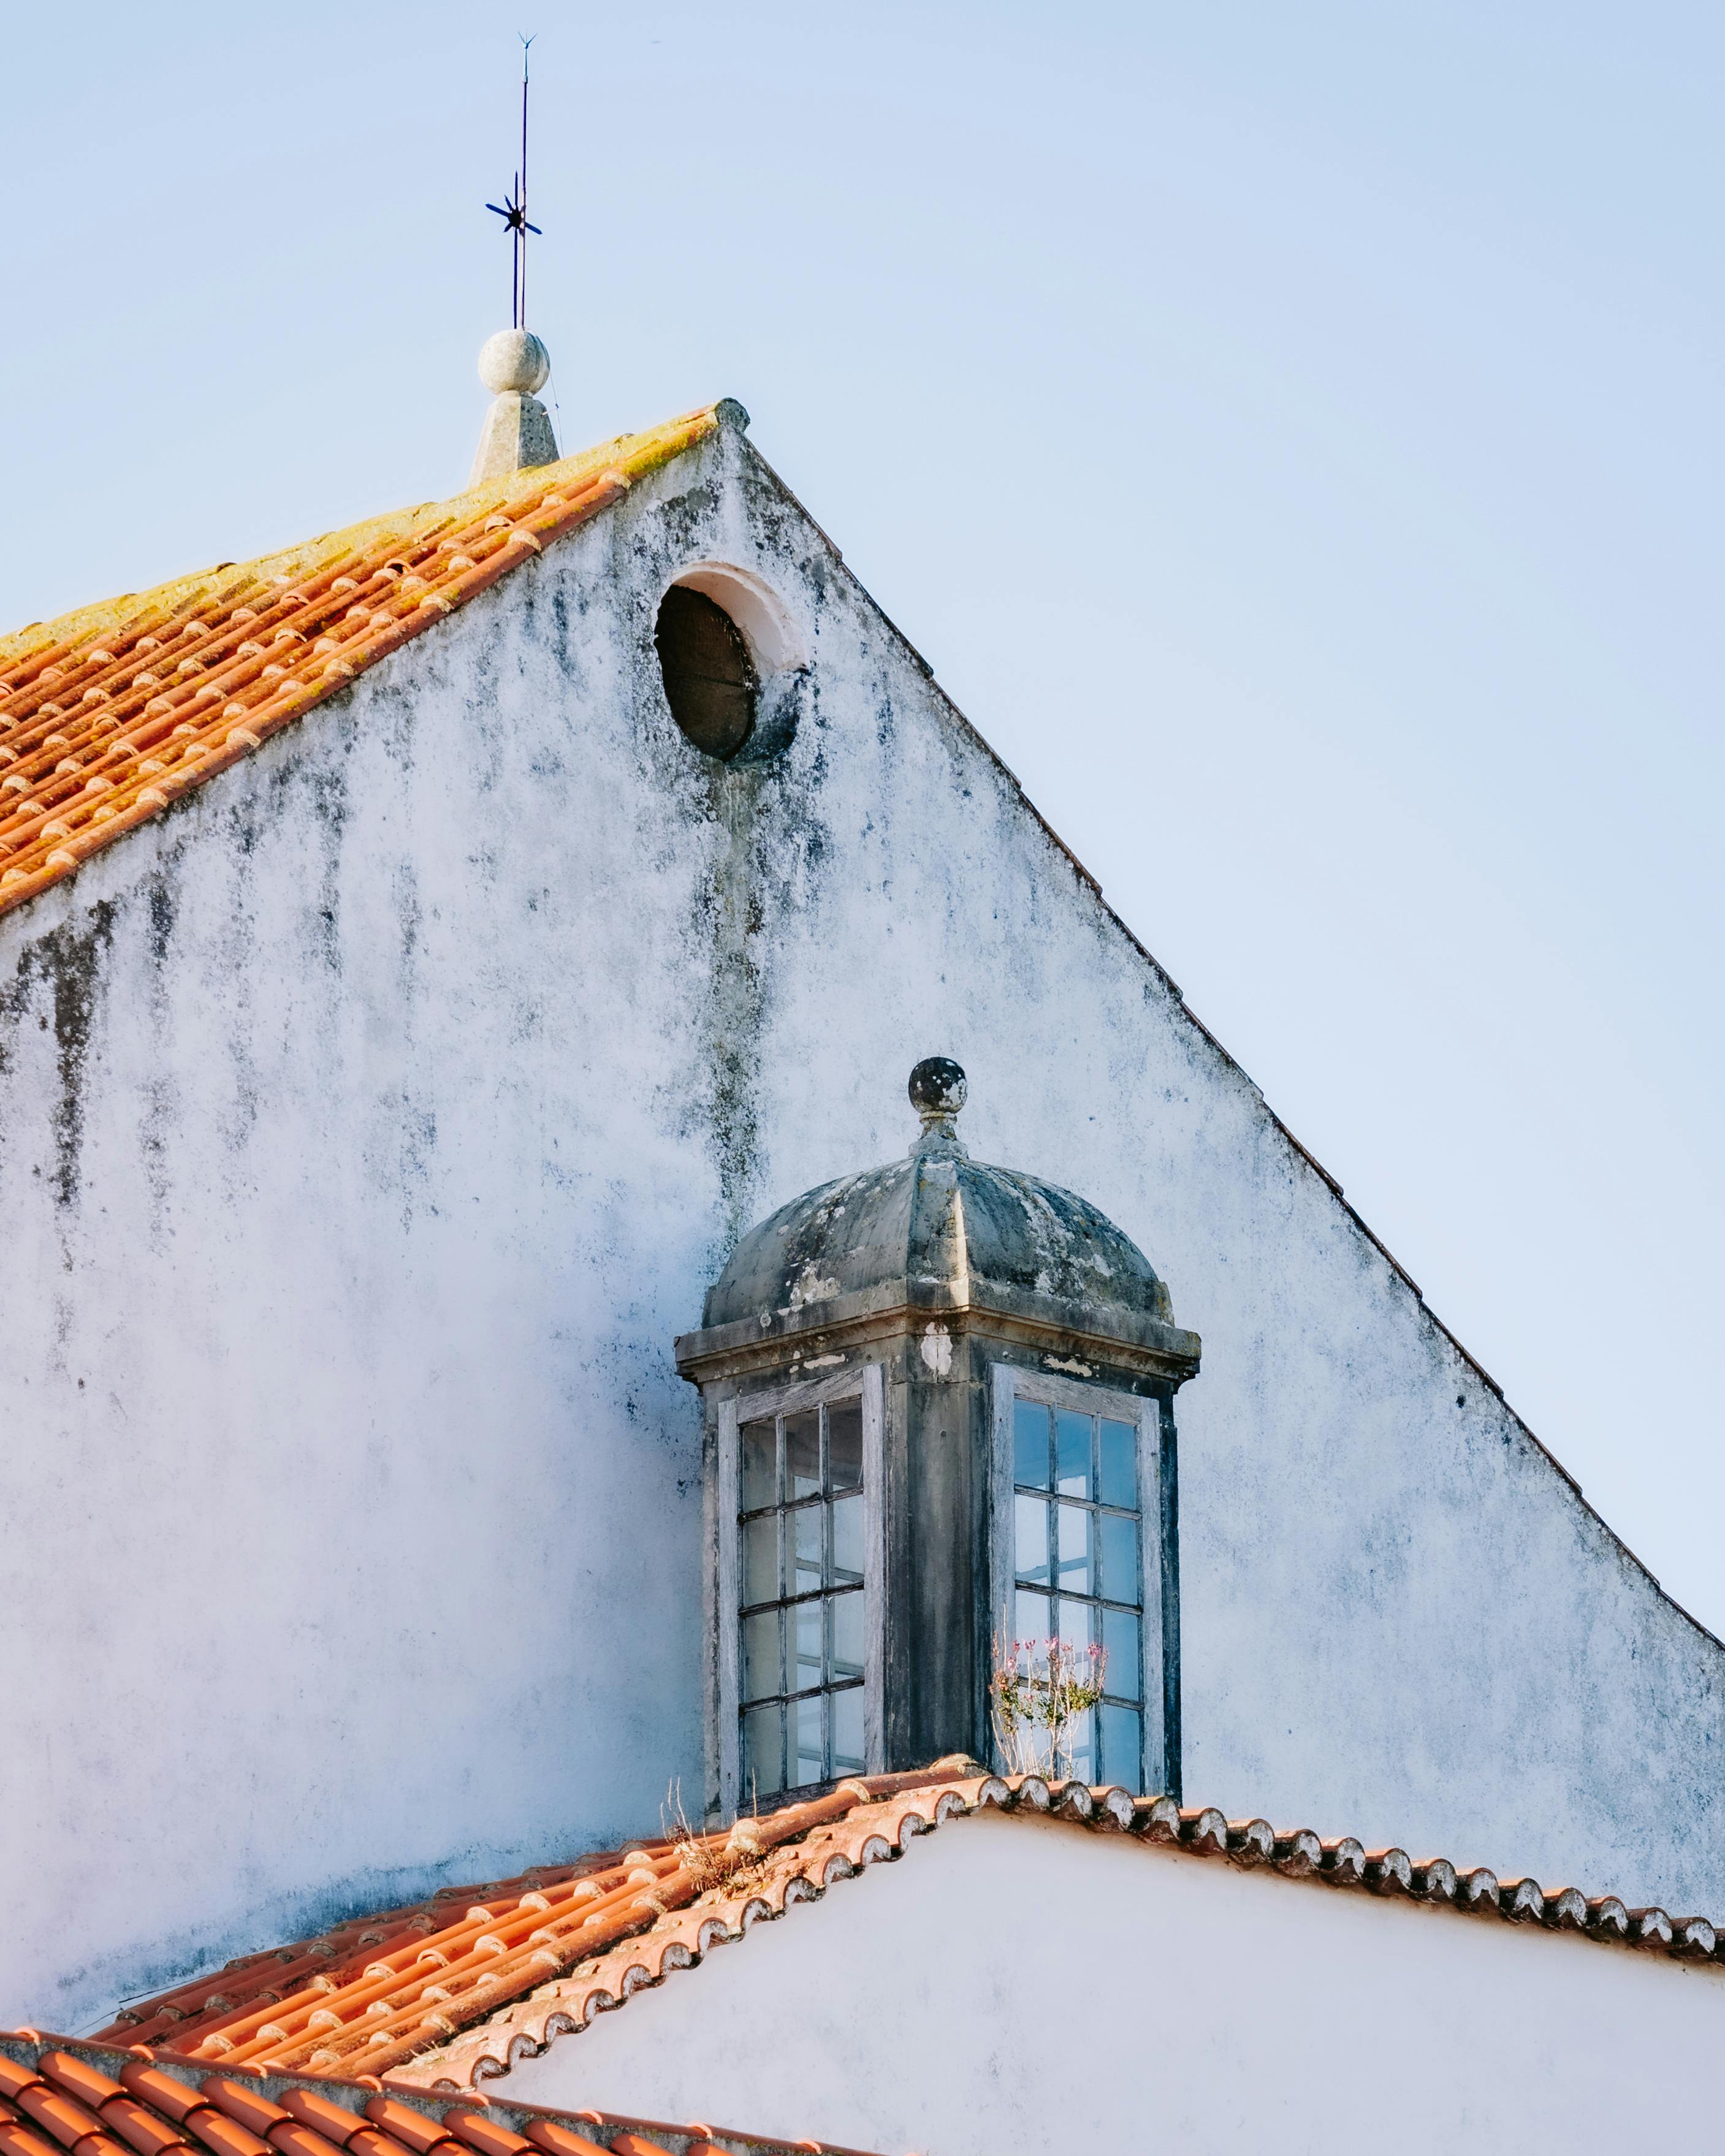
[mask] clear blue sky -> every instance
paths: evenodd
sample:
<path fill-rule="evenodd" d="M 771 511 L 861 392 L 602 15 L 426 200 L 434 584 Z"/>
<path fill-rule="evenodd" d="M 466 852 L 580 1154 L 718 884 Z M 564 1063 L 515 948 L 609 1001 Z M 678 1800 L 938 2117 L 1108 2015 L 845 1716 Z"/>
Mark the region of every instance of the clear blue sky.
<path fill-rule="evenodd" d="M 537 28 L 535 321 L 552 346 L 561 438 L 571 448 L 728 393 L 749 405 L 755 438 L 1217 1030 L 1629 1543 L 1697 1616 L 1725 1630 L 1725 1441 L 1719 1380 L 1725 1168 L 1721 1112 L 1721 190 L 1725 12 L 1703 4 L 1247 4 L 967 8 L 386 6 L 121 8 L 102 1 L 76 13 L 8 12 L 1 204 L 8 273 L 0 360 L 0 613 L 8 625 L 459 486 L 483 406 L 473 356 L 506 314 L 507 252 L 483 209 L 512 169 L 516 28 Z"/>

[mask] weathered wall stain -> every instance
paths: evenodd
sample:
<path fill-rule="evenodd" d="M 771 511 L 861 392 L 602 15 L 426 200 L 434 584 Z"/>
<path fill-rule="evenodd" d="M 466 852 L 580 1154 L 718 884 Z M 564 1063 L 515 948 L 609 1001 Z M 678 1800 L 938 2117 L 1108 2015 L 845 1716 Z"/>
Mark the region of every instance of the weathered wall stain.
<path fill-rule="evenodd" d="M 70 1208 L 78 1201 L 85 1115 L 85 1091 L 96 1008 L 103 987 L 103 968 L 111 941 L 114 907 L 99 901 L 77 923 L 64 923 L 19 949 L 0 1011 L 0 1019 L 12 1042 L 0 1039 L 0 1075 L 9 1075 L 17 1065 L 16 1039 L 28 1014 L 34 1012 L 39 1030 L 53 1031 L 55 1090 L 49 1116 L 53 1160 L 48 1180 L 58 1208 Z"/>
<path fill-rule="evenodd" d="M 713 813 L 724 837 L 715 865 L 711 905 L 713 942 L 712 975 L 707 1004 L 711 1021 L 711 1141 L 719 1172 L 723 1235 L 728 1247 L 747 1227 L 758 1202 L 758 1132 L 756 1115 L 764 987 L 763 961 L 758 942 L 765 922 L 760 886 L 758 809 L 762 774 L 752 766 L 731 770 L 716 765 L 711 773 Z"/>

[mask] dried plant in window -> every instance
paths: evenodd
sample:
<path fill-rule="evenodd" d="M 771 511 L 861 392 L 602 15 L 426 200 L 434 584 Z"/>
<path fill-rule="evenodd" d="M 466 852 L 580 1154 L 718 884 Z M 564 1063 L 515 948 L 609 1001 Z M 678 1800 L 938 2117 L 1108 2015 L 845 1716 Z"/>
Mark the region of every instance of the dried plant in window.
<path fill-rule="evenodd" d="M 991 1682 L 991 1714 L 997 1742 L 1008 1771 L 1069 1779 L 1073 1773 L 1075 1726 L 1103 1698 L 1106 1650 L 1095 1644 L 1086 1649 L 1057 1637 L 1043 1640 L 1002 1639 L 996 1640 Z"/>

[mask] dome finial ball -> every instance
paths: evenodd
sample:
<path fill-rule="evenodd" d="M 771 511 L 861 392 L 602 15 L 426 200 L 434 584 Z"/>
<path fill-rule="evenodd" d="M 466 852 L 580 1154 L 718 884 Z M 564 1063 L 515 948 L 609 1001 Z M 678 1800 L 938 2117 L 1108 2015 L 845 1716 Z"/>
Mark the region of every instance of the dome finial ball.
<path fill-rule="evenodd" d="M 916 1065 L 910 1075 L 908 1091 L 911 1103 L 925 1122 L 932 1117 L 953 1117 L 963 1107 L 968 1094 L 968 1083 L 963 1068 L 950 1058 L 937 1055 L 924 1059 Z"/>
<path fill-rule="evenodd" d="M 529 394 L 536 393 L 548 378 L 550 369 L 549 352 L 538 336 L 525 328 L 513 328 L 494 334 L 482 346 L 477 367 L 482 384 L 495 396 L 511 392 Z"/>

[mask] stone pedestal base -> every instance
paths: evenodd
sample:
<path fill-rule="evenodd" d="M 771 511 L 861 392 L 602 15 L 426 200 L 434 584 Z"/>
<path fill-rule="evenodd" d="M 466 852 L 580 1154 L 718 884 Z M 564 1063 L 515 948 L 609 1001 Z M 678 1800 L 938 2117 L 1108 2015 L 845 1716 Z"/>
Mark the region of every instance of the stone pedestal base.
<path fill-rule="evenodd" d="M 496 396 L 485 416 L 469 485 L 506 475 L 516 470 L 557 462 L 559 454 L 549 414 L 536 397 L 523 392 L 506 391 Z"/>

